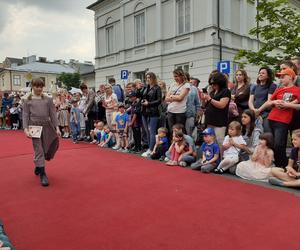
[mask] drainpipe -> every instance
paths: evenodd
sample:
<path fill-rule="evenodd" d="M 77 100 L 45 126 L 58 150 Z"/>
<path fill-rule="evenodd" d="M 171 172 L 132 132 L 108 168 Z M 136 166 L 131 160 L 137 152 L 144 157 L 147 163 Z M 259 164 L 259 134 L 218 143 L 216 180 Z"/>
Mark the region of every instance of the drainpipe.
<path fill-rule="evenodd" d="M 217 33 L 219 41 L 219 60 L 222 61 L 222 37 L 220 35 L 221 31 L 220 24 L 220 0 L 217 0 L 217 29 L 218 29 Z"/>
<path fill-rule="evenodd" d="M 256 34 L 258 42 L 258 50 L 260 46 L 259 36 L 259 33 L 257 32 Z M 257 28 L 256 26 L 257 30 L 259 27 L 259 22 L 257 19 L 256 24 Z M 260 4 L 259 0 L 257 0 L 257 8 L 259 5 Z M 258 7 L 257 9 L 256 11 L 257 11 L 256 15 L 260 14 L 259 13 Z"/>
<path fill-rule="evenodd" d="M 12 72 L 13 71 L 9 70 L 10 74 L 10 89 L 12 93 L 12 85 L 13 87 L 12 80 Z"/>

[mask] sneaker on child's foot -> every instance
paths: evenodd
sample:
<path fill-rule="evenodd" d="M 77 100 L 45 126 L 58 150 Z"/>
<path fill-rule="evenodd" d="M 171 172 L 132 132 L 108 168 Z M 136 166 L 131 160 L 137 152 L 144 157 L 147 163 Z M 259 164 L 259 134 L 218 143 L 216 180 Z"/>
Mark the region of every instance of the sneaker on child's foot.
<path fill-rule="evenodd" d="M 180 161 L 179 164 L 179 166 L 184 167 L 188 166 L 187 165 L 187 163 L 183 161 Z"/>
<path fill-rule="evenodd" d="M 119 150 L 120 148 L 120 147 L 116 145 L 117 146 L 112 147 L 113 150 Z"/>
<path fill-rule="evenodd" d="M 214 173 L 219 174 L 223 174 L 225 172 L 221 167 L 220 169 L 216 168 L 215 170 L 214 168 Z"/>
<path fill-rule="evenodd" d="M 145 157 L 149 157 L 151 153 L 151 150 L 149 149 L 140 156 Z"/>

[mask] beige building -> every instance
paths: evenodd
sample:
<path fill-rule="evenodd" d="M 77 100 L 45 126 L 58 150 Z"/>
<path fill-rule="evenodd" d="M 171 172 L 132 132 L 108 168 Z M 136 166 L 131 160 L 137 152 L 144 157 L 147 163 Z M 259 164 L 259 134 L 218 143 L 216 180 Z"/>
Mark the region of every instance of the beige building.
<path fill-rule="evenodd" d="M 80 63 L 77 61 L 71 59 L 69 63 L 65 63 L 64 61 L 60 60 L 53 62 L 47 62 L 46 58 L 42 57 L 37 62 L 35 56 L 31 56 L 26 58 L 21 59 L 13 58 L 6 58 L 3 64 L 3 68 L 0 68 L 0 92 L 9 91 L 7 92 L 16 91 L 24 91 L 29 84 L 33 78 L 40 78 L 44 80 L 45 84 L 45 90 L 50 92 L 54 84 L 58 84 L 58 76 L 62 73 L 72 73 L 79 72 L 81 75 L 81 80 L 87 84 L 91 88 L 95 88 L 95 78 L 94 67 L 92 63 Z"/>
<path fill-rule="evenodd" d="M 0 91 L 21 91 L 25 89 L 33 78 L 40 78 L 44 80 L 46 89 L 48 91 L 53 83 L 54 85 L 57 81 L 57 77 L 63 72 L 70 73 L 74 73 L 75 71 L 74 69 L 68 66 L 58 64 L 54 64 L 37 62 L 26 64 L 19 66 L 8 68 L 4 68 L 0 70 Z"/>

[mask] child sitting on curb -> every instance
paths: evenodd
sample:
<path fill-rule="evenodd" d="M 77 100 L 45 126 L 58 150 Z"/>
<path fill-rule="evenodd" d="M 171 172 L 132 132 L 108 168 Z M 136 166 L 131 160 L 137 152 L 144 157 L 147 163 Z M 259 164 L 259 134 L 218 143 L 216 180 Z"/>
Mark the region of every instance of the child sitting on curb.
<path fill-rule="evenodd" d="M 201 146 L 202 158 L 200 159 L 196 162 L 190 165 L 193 170 L 201 170 L 201 172 L 206 173 L 212 172 L 218 165 L 220 162 L 220 150 L 218 145 L 216 142 L 215 133 L 213 128 L 206 128 L 203 132 L 203 136 L 204 140 L 203 144 Z"/>
<path fill-rule="evenodd" d="M 300 129 L 298 129 L 293 131 L 292 136 L 292 142 L 294 147 L 292 149 L 288 163 L 288 165 L 285 169 L 281 168 L 275 167 L 271 169 L 271 174 L 275 177 L 270 177 L 269 179 L 269 183 L 280 186 L 291 187 L 300 187 L 300 149 L 299 151 L 300 145 Z"/>
<path fill-rule="evenodd" d="M 168 131 L 166 128 L 162 127 L 158 129 L 158 133 L 156 136 L 156 143 L 152 152 L 150 156 L 151 159 L 159 159 L 163 160 L 166 153 L 169 147 L 169 145 L 167 135 Z"/>
<path fill-rule="evenodd" d="M 184 134 L 181 132 L 174 132 L 172 143 L 169 149 L 170 155 L 170 159 L 166 164 L 166 165 L 173 166 L 178 166 L 183 156 L 184 152 L 188 151 L 188 146 L 184 139 Z"/>
<path fill-rule="evenodd" d="M 102 137 L 101 141 L 99 145 L 99 147 L 110 148 L 114 145 L 114 136 L 112 132 L 110 130 L 108 125 L 105 125 L 103 131 L 104 129 L 104 133 Z"/>

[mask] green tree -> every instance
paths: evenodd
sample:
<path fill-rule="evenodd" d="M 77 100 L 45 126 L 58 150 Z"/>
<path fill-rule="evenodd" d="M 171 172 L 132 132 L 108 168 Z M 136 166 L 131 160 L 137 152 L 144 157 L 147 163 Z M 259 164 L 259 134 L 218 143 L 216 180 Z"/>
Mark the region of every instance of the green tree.
<path fill-rule="evenodd" d="M 69 90 L 73 87 L 78 88 L 80 84 L 80 74 L 78 72 L 72 73 L 67 73 L 63 72 L 63 73 L 59 75 L 58 80 L 64 84 L 67 88 Z"/>
<path fill-rule="evenodd" d="M 242 63 L 250 63 L 256 65 L 266 65 L 273 66 L 278 65 L 279 62 L 292 56 L 300 56 L 300 15 L 299 10 L 291 6 L 287 0 L 260 0 L 257 9 L 258 14 L 256 15 L 257 27 L 250 30 L 249 34 L 253 36 L 258 36 L 261 41 L 259 51 L 241 50 L 235 55 L 235 60 L 239 61 Z"/>

